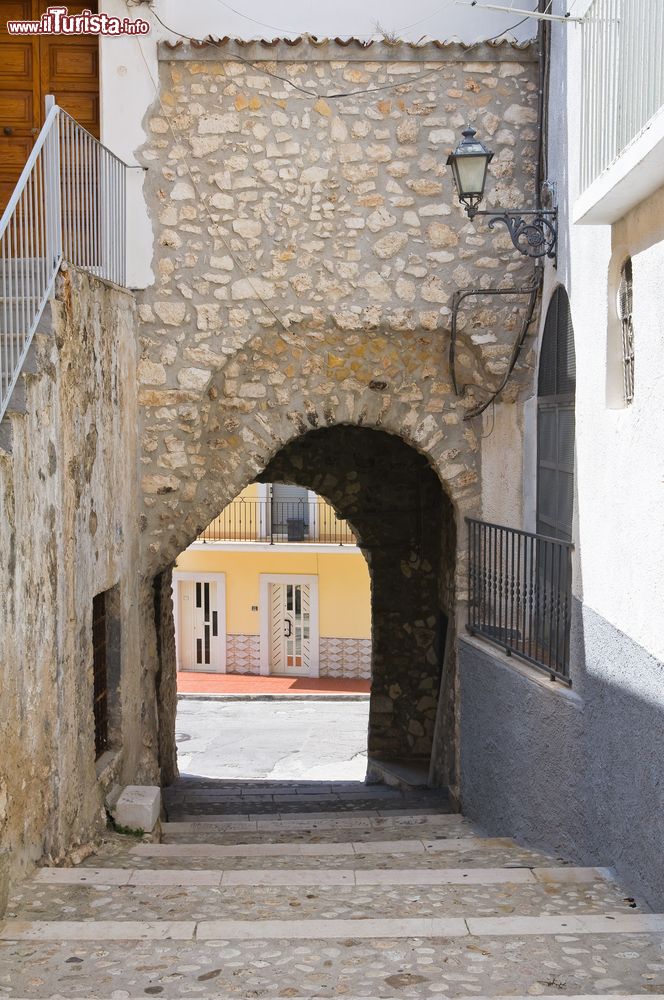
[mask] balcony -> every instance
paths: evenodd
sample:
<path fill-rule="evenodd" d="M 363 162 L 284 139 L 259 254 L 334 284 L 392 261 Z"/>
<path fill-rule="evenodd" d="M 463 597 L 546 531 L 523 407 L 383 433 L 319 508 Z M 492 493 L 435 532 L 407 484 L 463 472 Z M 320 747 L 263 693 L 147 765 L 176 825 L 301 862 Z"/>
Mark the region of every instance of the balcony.
<path fill-rule="evenodd" d="M 195 544 L 218 543 L 294 544 L 309 544 L 339 546 L 357 546 L 357 541 L 348 523 L 336 515 L 332 507 L 321 498 L 293 501 L 280 501 L 239 497 L 228 505 L 221 513 L 201 534 Z"/>
<path fill-rule="evenodd" d="M 469 552 L 469 593 L 467 630 L 501 647 L 507 655 L 516 655 L 549 674 L 550 678 L 570 684 L 569 651 L 571 612 L 571 543 L 474 519 L 467 519 Z"/>
<path fill-rule="evenodd" d="M 664 145 L 664 4 L 650 0 L 594 0 L 588 10 L 582 28 L 582 105 L 580 167 L 580 197 L 574 209 L 574 221 L 593 224 L 614 222 L 661 185 L 661 161 Z"/>

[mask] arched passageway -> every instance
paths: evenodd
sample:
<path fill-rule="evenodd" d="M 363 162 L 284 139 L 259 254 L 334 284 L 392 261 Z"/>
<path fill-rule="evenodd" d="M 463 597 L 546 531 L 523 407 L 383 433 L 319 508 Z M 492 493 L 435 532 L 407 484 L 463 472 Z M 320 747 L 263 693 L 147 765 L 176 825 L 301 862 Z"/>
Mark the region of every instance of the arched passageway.
<path fill-rule="evenodd" d="M 430 781 L 436 785 L 454 784 L 454 632 L 456 534 L 454 508 L 427 458 L 395 434 L 360 426 L 340 425 L 305 432 L 282 447 L 255 479 L 260 482 L 297 484 L 318 493 L 351 525 L 369 566 L 371 581 L 372 638 L 372 672 L 368 744 L 371 778 L 371 759 L 417 763 L 421 770 L 430 767 Z M 162 651 L 172 645 L 172 618 L 167 614 L 161 614 Z M 161 683 L 172 684 L 163 675 Z"/>
<path fill-rule="evenodd" d="M 309 432 L 284 447 L 267 466 L 260 480 L 303 484 L 326 498 L 352 525 L 369 564 L 372 593 L 372 684 L 368 746 L 370 758 L 428 761 L 432 753 L 442 683 L 440 742 L 435 754 L 446 758 L 442 771 L 448 771 L 451 746 L 451 692 L 444 668 L 446 631 L 453 615 L 455 534 L 453 508 L 428 460 L 395 435 L 360 427 L 340 426 Z M 439 759 L 435 770 L 441 775 Z"/>

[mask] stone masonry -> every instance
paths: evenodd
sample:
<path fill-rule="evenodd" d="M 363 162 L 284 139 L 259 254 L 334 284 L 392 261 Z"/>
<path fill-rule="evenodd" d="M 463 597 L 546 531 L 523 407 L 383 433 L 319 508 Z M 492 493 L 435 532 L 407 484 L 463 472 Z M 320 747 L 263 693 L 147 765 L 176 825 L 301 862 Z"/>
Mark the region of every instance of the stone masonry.
<path fill-rule="evenodd" d="M 143 415 L 144 538 L 152 567 L 164 567 L 302 425 L 365 421 L 389 426 L 431 455 L 451 493 L 462 496 L 476 482 L 478 440 L 462 415 L 504 373 L 524 299 L 483 300 L 463 312 L 457 361 L 459 384 L 471 386 L 459 400 L 452 394 L 447 363 L 451 296 L 457 287 L 521 286 L 530 279 L 532 264 L 515 255 L 506 234 L 471 224 L 453 200 L 452 182 L 443 161 L 469 119 L 496 151 L 488 200 L 509 207 L 532 199 L 536 130 L 535 53 L 509 45 L 483 46 L 468 53 L 461 45 L 401 47 L 374 46 L 371 61 L 357 49 L 303 42 L 253 66 L 234 61 L 234 46 L 162 49 L 160 97 L 147 119 L 148 141 L 139 155 L 148 169 L 145 189 L 155 228 L 155 285 L 141 295 L 140 401 Z M 308 92 L 325 95 L 399 83 L 398 89 L 337 99 L 311 96 L 268 74 L 276 74 Z M 242 59 L 265 58 L 264 48 L 240 46 Z"/>
<path fill-rule="evenodd" d="M 132 294 L 72 269 L 59 276 L 49 333 L 35 335 L 33 372 L 24 375 L 26 412 L 11 416 L 12 453 L 0 450 L 0 836 L 0 847 L 9 850 L 12 876 L 40 857 L 61 859 L 105 829 L 104 794 L 114 783 L 149 781 L 156 776 L 154 677 L 151 681 L 150 705 L 145 708 L 139 645 L 138 531 L 136 522 L 137 484 L 136 314 Z M 111 728 L 109 750 L 95 762 L 92 663 L 92 608 L 94 595 L 110 591 L 109 607 L 117 621 L 114 653 L 120 674 L 109 693 Z"/>
<path fill-rule="evenodd" d="M 57 857 L 94 836 L 104 824 L 103 796 L 112 784 L 170 782 L 177 772 L 174 732 L 176 685 L 170 570 L 176 557 L 243 487 L 260 476 L 311 486 L 351 520 L 370 565 L 373 603 L 371 745 L 375 754 L 431 756 L 435 780 L 455 786 L 458 755 L 454 640 L 466 591 L 462 517 L 481 512 L 483 430 L 467 411 L 499 385 L 523 318 L 523 297 L 467 298 L 458 324 L 457 371 L 460 395 L 454 394 L 448 362 L 452 294 L 461 287 L 516 289 L 531 282 L 532 264 L 515 254 L 505 233 L 470 223 L 456 204 L 444 160 L 468 120 L 495 150 L 487 201 L 509 207 L 532 202 L 537 133 L 535 50 L 507 45 L 345 45 L 304 40 L 294 44 L 181 46 L 161 52 L 159 95 L 146 119 L 147 140 L 138 154 L 146 168 L 145 197 L 154 228 L 154 285 L 133 296 L 71 270 L 62 278 L 54 311 L 54 338 L 37 342 L 37 374 L 26 376 L 27 413 L 12 417 L 13 453 L 0 453 L 0 613 L 0 732 L 7 752 L 0 763 L 0 839 L 11 850 L 14 871 L 45 854 Z M 104 590 L 117 617 L 113 648 L 120 662 L 112 695 L 111 750 L 95 767 L 92 704 L 92 599 Z M 508 404 L 532 392 L 532 355 L 528 341 L 502 399 Z"/>
<path fill-rule="evenodd" d="M 156 576 L 157 634 L 144 636 L 144 659 L 153 663 L 158 689 L 162 774 L 173 774 L 174 655 L 168 598 L 172 561 L 244 486 L 260 475 L 281 449 L 315 428 L 358 425 L 398 436 L 434 469 L 457 520 L 480 511 L 481 435 L 477 421 L 463 420 L 469 409 L 488 396 L 505 372 L 526 304 L 521 296 L 467 299 L 460 317 L 456 364 L 460 396 L 454 394 L 448 362 L 452 294 L 461 288 L 519 288 L 532 282 L 532 263 L 515 254 L 506 233 L 470 223 L 456 203 L 445 158 L 469 120 L 495 151 L 486 201 L 509 208 L 532 202 L 537 133 L 535 49 L 503 44 L 466 49 L 458 44 L 346 46 L 303 40 L 295 45 L 218 44 L 162 46 L 159 96 L 146 119 L 147 141 L 138 154 L 146 168 L 145 192 L 155 231 L 154 285 L 139 295 L 143 571 L 147 581 Z M 440 707 L 448 720 L 439 745 L 433 717 L 406 741 L 424 753 L 434 742 L 447 757 L 455 710 L 453 671 Z M 448 537 L 438 587 L 464 601 L 465 556 L 462 543 L 456 555 Z M 528 343 L 502 399 L 509 403 L 532 386 L 531 354 Z M 386 712 L 390 686 L 374 680 L 372 713 Z M 422 652 L 430 659 L 437 611 L 432 611 Z M 389 650 L 394 662 L 408 660 L 410 645 Z M 382 653 L 373 639 L 374 674 Z M 455 771 L 449 759 L 441 771 Z"/>

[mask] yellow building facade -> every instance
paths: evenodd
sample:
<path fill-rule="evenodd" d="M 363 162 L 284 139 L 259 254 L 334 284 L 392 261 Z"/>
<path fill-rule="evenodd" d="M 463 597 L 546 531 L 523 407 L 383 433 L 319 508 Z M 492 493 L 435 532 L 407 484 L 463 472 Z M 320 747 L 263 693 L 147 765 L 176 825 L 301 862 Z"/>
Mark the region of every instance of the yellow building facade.
<path fill-rule="evenodd" d="M 178 557 L 173 579 L 173 590 L 178 666 L 179 670 L 294 676 L 366 679 L 370 678 L 371 640 L 370 581 L 367 564 L 348 525 L 336 517 L 331 507 L 316 495 L 296 487 L 253 483 L 221 513 L 193 544 Z"/>

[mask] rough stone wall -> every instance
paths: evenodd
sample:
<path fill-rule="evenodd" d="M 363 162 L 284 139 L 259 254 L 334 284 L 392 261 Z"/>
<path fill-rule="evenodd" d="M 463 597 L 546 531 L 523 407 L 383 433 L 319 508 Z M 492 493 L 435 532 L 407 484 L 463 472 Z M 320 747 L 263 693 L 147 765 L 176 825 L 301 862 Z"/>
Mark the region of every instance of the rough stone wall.
<path fill-rule="evenodd" d="M 12 416 L 13 453 L 0 452 L 0 805 L 0 846 L 10 848 L 13 874 L 43 856 L 59 857 L 73 846 L 91 839 L 104 824 L 103 793 L 111 782 L 141 773 L 143 753 L 140 725 L 141 688 L 139 672 L 136 567 L 138 562 L 135 307 L 132 295 L 72 270 L 60 277 L 51 336 L 37 335 L 36 373 L 26 378 L 27 414 Z M 123 742 L 95 765 L 92 674 L 92 596 L 120 583 L 122 678 L 114 709 L 115 736 L 121 715 Z"/>
<path fill-rule="evenodd" d="M 471 54 L 459 45 L 415 49 L 374 46 L 371 51 L 305 42 L 271 49 L 269 62 L 260 46 L 233 48 L 232 44 L 162 50 L 159 97 L 145 122 L 149 140 L 138 154 L 147 169 L 145 191 L 155 233 L 154 285 L 139 295 L 143 569 L 147 575 L 159 575 L 219 512 L 287 445 L 313 428 L 360 425 L 396 435 L 427 459 L 444 485 L 457 521 L 481 510 L 481 428 L 463 416 L 497 384 L 505 371 L 526 303 L 522 297 L 466 299 L 460 317 L 456 361 L 460 396 L 454 393 L 448 362 L 452 294 L 460 287 L 521 288 L 532 280 L 532 264 L 516 254 L 506 233 L 470 223 L 453 199 L 452 181 L 443 161 L 469 119 L 495 151 L 486 201 L 508 207 L 532 203 L 537 132 L 535 52 L 506 45 L 478 47 Z M 422 658 L 430 656 L 443 595 L 465 595 L 465 554 L 462 545 L 433 589 L 433 570 L 414 569 L 427 615 L 409 608 L 410 622 L 423 621 Z M 374 744 L 386 753 L 429 753 L 434 719 L 415 718 L 409 736 L 387 737 L 394 702 L 386 685 L 374 682 L 374 709 L 386 709 Z M 390 647 L 386 614 L 382 634 L 373 638 L 374 671 L 382 657 L 407 677 L 411 670 L 398 615 L 393 624 L 402 646 Z M 531 352 L 527 348 L 503 398 L 509 402 L 532 388 Z M 443 677 L 441 741 L 454 726 L 455 681 L 453 671 Z M 413 706 L 418 683 L 427 681 L 435 702 L 421 711 L 436 714 L 437 672 L 430 663 L 400 704 Z M 376 580 L 395 577 L 394 552 L 374 549 Z M 444 773 L 454 773 L 454 748 L 436 741 Z M 159 707 L 162 745 L 175 709 L 167 698 Z M 394 84 L 399 88 L 333 98 L 328 95 Z M 174 670 L 173 652 L 161 649 L 161 675 Z M 145 637 L 144 657 L 156 656 L 157 636 Z M 449 608 L 452 637 L 456 606 Z"/>
<path fill-rule="evenodd" d="M 369 58 L 356 50 L 302 45 L 254 66 L 235 61 L 229 47 L 164 51 L 161 65 L 160 100 L 147 118 L 148 142 L 139 154 L 147 168 L 145 190 L 155 229 L 155 285 L 141 295 L 141 381 L 144 532 L 148 562 L 157 570 L 168 564 L 301 427 L 360 421 L 393 430 L 429 453 L 452 493 L 459 496 L 477 480 L 479 441 L 462 416 L 484 394 L 466 390 L 460 400 L 453 394 L 447 363 L 451 296 L 459 286 L 520 286 L 530 279 L 532 264 L 517 256 L 504 232 L 473 225 L 453 202 L 452 182 L 443 162 L 466 120 L 472 120 L 495 151 L 487 200 L 507 207 L 531 201 L 536 139 L 535 53 L 508 46 L 483 46 L 470 55 L 459 45 L 410 50 L 406 59 L 376 45 Z M 461 339 L 457 353 L 459 385 L 495 385 L 506 366 L 525 301 L 486 299 L 468 302 L 460 318 Z M 396 83 L 399 89 L 335 99 L 316 96 Z M 310 93 L 294 89 L 268 73 L 274 73 Z"/>

